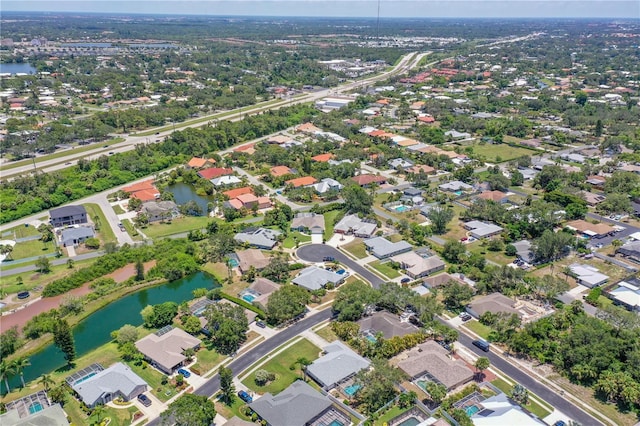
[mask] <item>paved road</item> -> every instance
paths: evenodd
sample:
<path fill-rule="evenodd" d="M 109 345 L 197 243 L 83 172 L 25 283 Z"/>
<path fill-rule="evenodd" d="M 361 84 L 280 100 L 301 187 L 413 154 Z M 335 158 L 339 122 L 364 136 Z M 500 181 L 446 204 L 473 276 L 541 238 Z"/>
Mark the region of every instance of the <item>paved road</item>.
<path fill-rule="evenodd" d="M 322 262 L 324 257 L 332 257 L 344 264 L 371 283 L 374 288 L 378 288 L 385 281 L 345 255 L 334 247 L 322 244 L 311 244 L 309 245 L 305 245 L 299 248 L 296 253 L 300 259 L 311 262 Z"/>
<path fill-rule="evenodd" d="M 514 380 L 521 384 L 546 402 L 564 413 L 572 419 L 584 425 L 601 425 L 603 424 L 543 384 L 533 378 L 516 366 L 510 363 L 494 352 L 485 352 L 472 345 L 473 339 L 464 333 L 460 328 L 459 332 L 458 342 L 465 346 L 465 348 L 473 352 L 479 356 L 485 356 L 490 359 L 491 365 L 503 372 Z"/>
<path fill-rule="evenodd" d="M 331 317 L 331 310 L 327 309 L 304 319 L 293 325 L 283 330 L 274 336 L 250 350 L 239 358 L 228 365 L 235 375 L 239 375 L 257 361 L 291 339 L 299 335 L 304 331 L 309 329 Z M 219 389 L 220 385 L 219 375 L 215 375 L 206 382 L 200 387 L 194 391 L 194 394 L 210 397 L 214 395 Z M 160 419 L 158 417 L 147 424 L 149 425 L 161 425 Z"/>
<path fill-rule="evenodd" d="M 35 271 L 37 269 L 33 263 L 22 267 L 18 267 L 7 270 L 0 269 L 0 277 L 5 277 L 19 274 L 27 272 Z M 86 253 L 78 255 L 73 258 L 74 261 L 79 261 L 99 257 L 105 253 L 103 251 L 99 251 L 95 252 Z M 69 259 L 68 257 L 63 257 L 50 260 L 50 265 L 62 265 L 67 263 Z M 5 264 L 10 264 L 10 262 L 3 262 L 3 266 Z M 51 255 L 46 257 L 56 256 L 55 255 Z"/>

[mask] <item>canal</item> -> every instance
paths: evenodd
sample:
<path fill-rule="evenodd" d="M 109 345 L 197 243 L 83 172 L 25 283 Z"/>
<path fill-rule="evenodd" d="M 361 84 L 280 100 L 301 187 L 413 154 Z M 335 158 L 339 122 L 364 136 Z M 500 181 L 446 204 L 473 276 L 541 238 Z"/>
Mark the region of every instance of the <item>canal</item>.
<path fill-rule="evenodd" d="M 169 301 L 175 302 L 179 304 L 193 298 L 192 291 L 198 288 L 204 288 L 211 289 L 220 286 L 212 276 L 203 272 L 199 272 L 188 277 L 162 285 L 140 290 L 110 304 L 90 315 L 72 330 L 76 346 L 76 352 L 78 358 L 112 340 L 110 333 L 126 324 L 137 326 L 142 324 L 141 310 L 148 305 L 153 305 Z M 43 374 L 47 374 L 66 365 L 62 352 L 52 343 L 41 351 L 29 357 L 31 365 L 24 369 L 25 383 L 38 378 Z M 9 385 L 14 389 L 20 385 L 19 376 L 14 376 Z M 4 382 L 0 387 L 5 393 Z"/>

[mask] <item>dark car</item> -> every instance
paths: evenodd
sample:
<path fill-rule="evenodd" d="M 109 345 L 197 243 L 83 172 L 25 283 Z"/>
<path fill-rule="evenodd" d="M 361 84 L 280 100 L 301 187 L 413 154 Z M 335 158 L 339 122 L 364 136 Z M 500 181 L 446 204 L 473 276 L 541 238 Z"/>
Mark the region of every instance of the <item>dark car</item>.
<path fill-rule="evenodd" d="M 323 258 L 323 261 L 327 262 L 331 262 L 335 260 L 335 258 L 330 256 L 327 256 Z"/>
<path fill-rule="evenodd" d="M 191 374 L 188 370 L 181 368 L 177 370 L 178 374 L 182 375 L 183 377 L 188 378 L 192 375 Z"/>
<path fill-rule="evenodd" d="M 487 341 L 483 340 L 475 340 L 471 343 L 475 346 L 486 352 L 489 352 L 490 348 L 490 344 Z"/>
<path fill-rule="evenodd" d="M 408 283 L 412 280 L 409 278 L 403 278 L 401 281 L 402 284 L 407 283 Z"/>
<path fill-rule="evenodd" d="M 242 401 L 243 400 L 246 403 L 251 403 L 253 400 L 251 396 L 245 391 L 242 390 L 238 392 L 238 395 Z"/>
<path fill-rule="evenodd" d="M 266 328 L 266 324 L 262 321 L 256 321 L 256 325 L 259 327 L 264 328 Z"/>
<path fill-rule="evenodd" d="M 27 291 L 22 291 L 17 294 L 17 298 L 20 299 L 25 299 L 29 297 L 30 295 L 31 294 Z"/>
<path fill-rule="evenodd" d="M 139 394 L 137 398 L 143 405 L 147 407 L 151 405 L 152 402 L 151 401 L 146 395 L 142 394 Z"/>

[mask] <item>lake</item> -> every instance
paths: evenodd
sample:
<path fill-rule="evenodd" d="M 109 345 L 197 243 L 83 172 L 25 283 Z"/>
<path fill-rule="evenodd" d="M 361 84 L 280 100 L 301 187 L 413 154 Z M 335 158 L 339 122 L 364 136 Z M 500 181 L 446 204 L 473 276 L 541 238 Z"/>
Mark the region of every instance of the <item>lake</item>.
<path fill-rule="evenodd" d="M 19 73 L 34 74 L 36 73 L 37 69 L 28 63 L 0 63 L 0 73 L 6 73 L 15 74 Z"/>
<path fill-rule="evenodd" d="M 170 301 L 178 303 L 193 299 L 192 291 L 198 288 L 204 288 L 211 289 L 220 286 L 212 276 L 203 272 L 199 272 L 188 277 L 162 285 L 140 290 L 114 302 L 93 313 L 72 329 L 76 346 L 77 359 L 111 340 L 110 333 L 126 324 L 138 326 L 143 323 L 140 312 L 144 307 Z M 41 351 L 29 357 L 31 366 L 25 368 L 24 373 L 25 382 L 31 381 L 66 365 L 62 352 L 52 343 Z M 9 381 L 12 389 L 20 385 L 20 379 L 18 375 Z M 4 389 L 4 382 L 0 385 L 0 389 Z"/>
<path fill-rule="evenodd" d="M 186 184 L 182 183 L 177 183 L 167 187 L 166 190 L 172 193 L 174 196 L 176 204 L 181 205 L 186 203 L 190 201 L 195 201 L 201 209 L 205 216 L 208 212 L 208 203 L 213 201 L 213 197 L 201 196 L 197 194 L 195 188 L 191 185 Z"/>

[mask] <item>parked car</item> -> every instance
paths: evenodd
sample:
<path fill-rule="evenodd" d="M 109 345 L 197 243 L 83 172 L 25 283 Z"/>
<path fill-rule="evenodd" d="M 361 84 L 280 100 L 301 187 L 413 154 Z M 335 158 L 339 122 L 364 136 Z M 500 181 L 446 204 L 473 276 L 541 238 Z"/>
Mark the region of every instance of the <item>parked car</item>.
<path fill-rule="evenodd" d="M 243 400 L 246 403 L 251 403 L 253 400 L 251 396 L 245 391 L 242 390 L 238 392 L 238 395 L 242 401 Z"/>
<path fill-rule="evenodd" d="M 143 405 L 147 407 L 151 405 L 152 401 L 145 395 L 144 394 L 140 394 L 137 398 Z"/>
<path fill-rule="evenodd" d="M 459 240 L 463 242 L 468 240 L 468 237 L 463 237 Z"/>
<path fill-rule="evenodd" d="M 335 260 L 335 258 L 330 256 L 327 256 L 323 258 L 323 261 L 326 262 L 331 262 Z"/>
<path fill-rule="evenodd" d="M 256 326 L 263 328 L 266 328 L 266 324 L 262 321 L 256 321 Z"/>
<path fill-rule="evenodd" d="M 490 344 L 487 341 L 483 340 L 475 340 L 471 343 L 475 346 L 486 352 L 489 352 L 490 348 Z"/>
<path fill-rule="evenodd" d="M 462 320 L 464 322 L 468 321 L 472 319 L 472 316 L 466 312 L 464 312 L 459 315 L 459 316 Z"/>
<path fill-rule="evenodd" d="M 181 368 L 177 370 L 178 374 L 182 375 L 183 377 L 188 378 L 191 376 L 191 373 L 187 370 L 183 368 Z"/>
<path fill-rule="evenodd" d="M 409 283 L 411 280 L 412 279 L 406 277 L 402 279 L 401 278 L 401 282 L 402 284 L 406 283 Z"/>
<path fill-rule="evenodd" d="M 17 294 L 17 298 L 20 299 L 25 299 L 29 297 L 30 295 L 31 294 L 27 291 L 22 291 Z"/>

